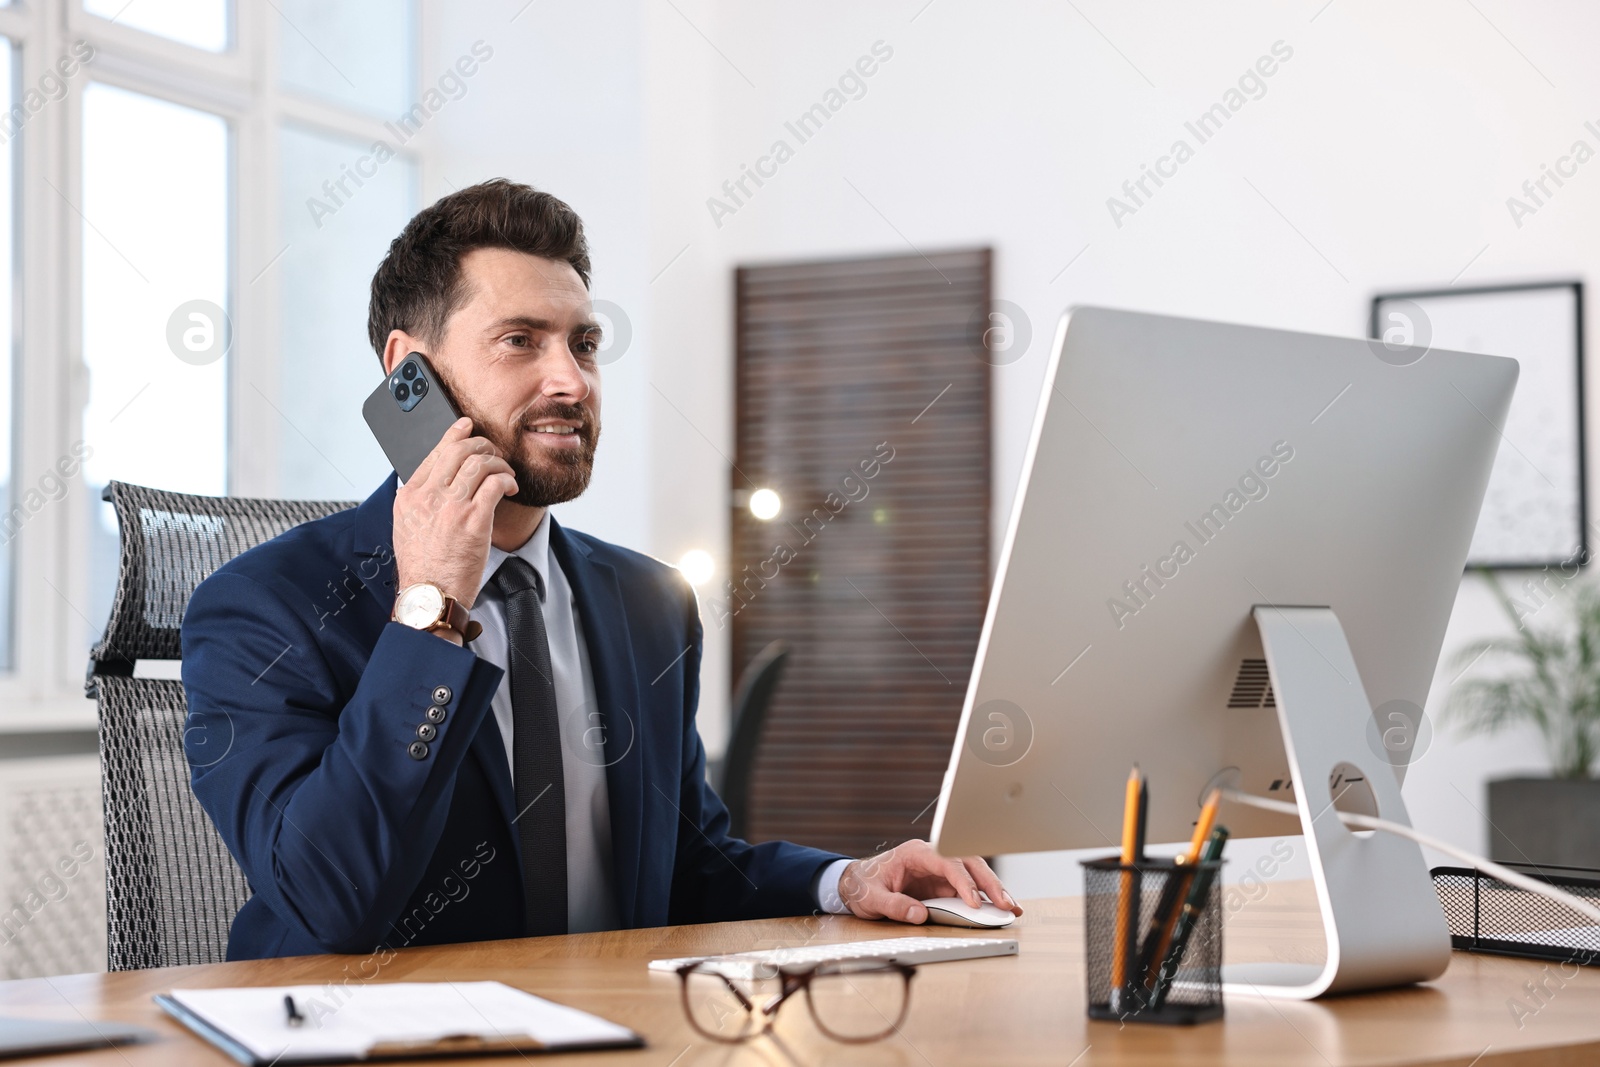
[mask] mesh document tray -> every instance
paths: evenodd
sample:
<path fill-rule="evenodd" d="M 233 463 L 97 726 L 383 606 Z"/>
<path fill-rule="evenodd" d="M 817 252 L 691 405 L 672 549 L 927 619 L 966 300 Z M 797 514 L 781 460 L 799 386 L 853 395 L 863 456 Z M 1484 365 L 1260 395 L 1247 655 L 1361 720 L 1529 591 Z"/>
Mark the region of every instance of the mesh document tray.
<path fill-rule="evenodd" d="M 1434 885 L 1447 920 L 1453 948 L 1469 951 L 1586 964 L 1600 963 L 1600 926 L 1567 906 L 1499 880 L 1473 868 L 1439 867 L 1432 869 Z M 1600 905 L 1600 870 L 1507 863 L 1508 867 Z"/>
<path fill-rule="evenodd" d="M 104 493 L 116 511 L 122 541 L 118 583 L 105 634 L 93 649 L 85 688 L 98 699 L 104 817 L 109 971 L 216 962 L 223 960 L 230 922 L 251 893 L 243 874 L 191 792 L 185 748 L 186 697 L 179 681 L 132 677 L 135 661 L 180 659 L 179 627 L 190 597 L 198 584 L 231 558 L 304 522 L 355 506 L 351 503 L 260 500 L 182 495 L 112 481 Z M 231 739 L 206 737 L 207 753 L 224 750 Z"/>

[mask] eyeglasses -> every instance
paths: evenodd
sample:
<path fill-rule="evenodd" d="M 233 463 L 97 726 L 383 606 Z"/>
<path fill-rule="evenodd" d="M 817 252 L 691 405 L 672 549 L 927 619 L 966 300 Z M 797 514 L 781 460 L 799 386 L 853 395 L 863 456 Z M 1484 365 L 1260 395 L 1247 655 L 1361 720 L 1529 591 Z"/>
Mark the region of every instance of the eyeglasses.
<path fill-rule="evenodd" d="M 678 967 L 685 1013 L 698 1034 L 723 1043 L 741 1043 L 770 1030 L 777 1012 L 788 999 L 803 988 L 814 1024 L 828 1037 L 845 1043 L 863 1043 L 883 1039 L 898 1029 L 907 1011 L 914 967 L 890 961 L 852 961 L 830 962 L 799 970 L 760 968 L 754 978 L 730 978 L 719 969 L 719 960 L 704 960 Z"/>

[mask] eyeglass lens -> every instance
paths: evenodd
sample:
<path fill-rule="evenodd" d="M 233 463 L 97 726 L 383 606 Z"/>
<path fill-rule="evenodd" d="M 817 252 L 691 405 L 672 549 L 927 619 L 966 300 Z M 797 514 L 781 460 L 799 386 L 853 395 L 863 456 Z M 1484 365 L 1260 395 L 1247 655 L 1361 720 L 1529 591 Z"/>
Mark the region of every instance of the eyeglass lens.
<path fill-rule="evenodd" d="M 908 977 L 899 969 L 872 965 L 854 966 L 846 964 L 821 969 L 812 977 L 807 992 L 813 1016 L 819 1028 L 835 1039 L 851 1042 L 869 1041 L 884 1038 L 900 1024 L 906 1011 L 909 994 Z"/>

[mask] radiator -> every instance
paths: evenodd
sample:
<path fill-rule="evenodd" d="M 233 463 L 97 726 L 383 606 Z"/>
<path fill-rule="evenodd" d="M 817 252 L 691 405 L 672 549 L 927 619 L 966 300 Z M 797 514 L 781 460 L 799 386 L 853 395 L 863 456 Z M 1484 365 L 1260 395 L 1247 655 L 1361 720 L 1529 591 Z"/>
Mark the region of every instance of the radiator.
<path fill-rule="evenodd" d="M 31 759 L 0 760 L 0 980 L 105 970 L 106 964 L 106 917 L 103 851 L 103 822 L 99 786 L 99 759 L 94 754 Z"/>

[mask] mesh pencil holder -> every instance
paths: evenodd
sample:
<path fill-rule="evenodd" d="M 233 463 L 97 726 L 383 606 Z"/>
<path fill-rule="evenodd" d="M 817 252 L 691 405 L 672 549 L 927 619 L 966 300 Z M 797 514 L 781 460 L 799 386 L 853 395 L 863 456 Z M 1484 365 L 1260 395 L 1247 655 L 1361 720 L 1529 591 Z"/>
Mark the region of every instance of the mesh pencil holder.
<path fill-rule="evenodd" d="M 1189 866 L 1155 858 L 1129 866 L 1108 858 L 1083 861 L 1087 1013 L 1092 1019 L 1184 1025 L 1219 1018 L 1223 1013 L 1221 987 L 1222 931 L 1220 861 Z"/>

